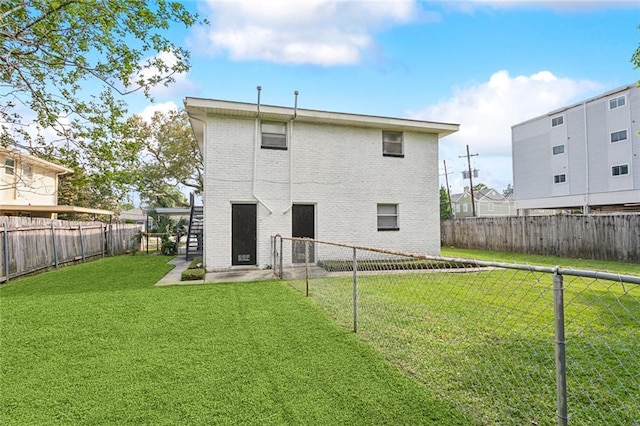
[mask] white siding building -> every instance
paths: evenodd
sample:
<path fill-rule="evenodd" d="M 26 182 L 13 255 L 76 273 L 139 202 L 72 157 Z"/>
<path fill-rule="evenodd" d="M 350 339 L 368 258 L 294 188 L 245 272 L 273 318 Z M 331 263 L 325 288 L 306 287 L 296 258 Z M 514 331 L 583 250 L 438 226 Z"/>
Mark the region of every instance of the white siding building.
<path fill-rule="evenodd" d="M 271 262 L 271 236 L 278 233 L 285 237 L 309 237 L 322 240 L 433 254 L 439 253 L 438 139 L 458 130 L 458 125 L 452 124 L 309 110 L 187 97 L 185 104 L 197 141 L 203 154 L 205 167 L 204 196 L 204 261 L 208 270 L 227 269 L 234 266 L 269 267 Z M 296 263 L 291 253 L 284 253 L 284 264 Z"/>
<path fill-rule="evenodd" d="M 512 131 L 512 142 L 514 193 L 517 210 L 525 212 L 532 209 L 579 209 L 585 212 L 598 211 L 640 211 L 640 116 L 640 90 L 635 84 L 622 87 L 604 94 L 513 126 Z"/>

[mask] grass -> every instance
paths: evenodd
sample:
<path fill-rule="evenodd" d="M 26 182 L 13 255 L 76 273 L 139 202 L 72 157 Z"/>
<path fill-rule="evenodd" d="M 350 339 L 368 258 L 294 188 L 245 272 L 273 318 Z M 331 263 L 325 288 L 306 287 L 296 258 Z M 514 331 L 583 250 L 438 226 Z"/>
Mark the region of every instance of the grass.
<path fill-rule="evenodd" d="M 152 287 L 170 268 L 163 257 L 138 255 L 109 258 L 14 281 L 0 289 L 0 423 L 15 425 L 60 424 L 254 424 L 265 425 L 288 424 L 419 424 L 448 425 L 471 424 L 471 419 L 383 359 L 377 351 L 328 319 L 310 299 L 304 299 L 287 285 L 277 281 L 253 283 L 166 287 Z"/>
<path fill-rule="evenodd" d="M 640 275 L 640 264 L 607 261 L 587 259 L 582 259 L 562 258 L 554 256 L 549 256 L 503 252 L 499 252 L 487 250 L 467 249 L 461 249 L 450 247 L 443 247 L 441 250 L 441 256 L 448 257 L 484 260 L 508 263 L 514 263 L 549 266 L 552 267 L 557 266 L 570 267 L 574 269 L 580 269 L 604 271 L 623 274 Z"/>
<path fill-rule="evenodd" d="M 495 425 L 531 424 L 535 420 L 542 424 L 555 424 L 555 374 L 552 276 L 548 274 L 509 270 L 493 270 L 484 272 L 362 275 L 358 278 L 358 336 L 373 345 L 388 359 L 473 417 L 477 423 Z M 640 420 L 640 362 L 637 355 L 640 342 L 640 286 L 609 281 L 566 277 L 564 281 L 569 411 L 572 425 L 611 424 L 634 424 Z M 350 277 L 326 277 L 310 280 L 311 296 L 328 314 L 346 328 L 352 328 L 352 281 Z M 579 269 L 595 264 L 590 261 L 576 262 L 565 259 L 526 256 L 527 262 L 551 266 L 559 263 Z M 497 260 L 493 253 L 443 250 L 444 256 Z M 636 265 L 595 262 L 604 269 L 616 272 L 634 272 Z M 506 262 L 521 261 L 524 257 L 504 254 L 498 261 Z M 304 281 L 292 281 L 292 285 L 302 291 Z"/>

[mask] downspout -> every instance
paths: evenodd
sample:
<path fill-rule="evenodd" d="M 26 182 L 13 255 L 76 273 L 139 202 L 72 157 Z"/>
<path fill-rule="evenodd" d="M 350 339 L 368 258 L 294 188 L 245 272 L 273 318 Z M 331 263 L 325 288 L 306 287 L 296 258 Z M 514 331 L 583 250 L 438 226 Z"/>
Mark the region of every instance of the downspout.
<path fill-rule="evenodd" d="M 292 209 L 293 201 L 293 136 L 294 122 L 297 117 L 297 101 L 299 93 L 297 90 L 293 92 L 295 97 L 294 106 L 294 115 L 290 121 L 289 142 L 290 168 L 289 181 L 290 197 L 290 201 L 289 206 L 282 212 L 285 214 Z"/>
<path fill-rule="evenodd" d="M 252 194 L 254 198 L 268 210 L 269 214 L 272 214 L 273 212 L 258 196 L 256 192 L 257 166 L 257 159 L 260 141 L 260 94 L 262 89 L 261 86 L 257 86 L 258 95 L 257 98 L 257 109 L 255 119 L 254 146 L 253 176 L 252 183 Z"/>
<path fill-rule="evenodd" d="M 207 164 L 206 163 L 206 142 L 207 126 L 207 122 L 195 116 L 188 114 L 188 118 L 202 123 L 203 127 L 202 153 L 203 165 Z M 205 186 L 207 181 L 206 174 L 207 176 L 207 168 L 203 167 L 204 176 L 203 177 L 202 199 L 203 207 L 203 222 L 206 223 L 206 217 L 209 209 L 205 208 L 206 200 Z M 206 226 L 203 225 L 202 246 L 203 253 L 202 254 L 202 258 L 205 259 L 207 258 L 207 244 L 204 244 Z M 148 234 L 148 228 L 149 224 L 148 219 L 148 210 L 147 212 L 147 220 L 146 224 L 147 228 L 146 231 Z M 147 237 L 147 254 L 148 252 L 148 235 Z"/>

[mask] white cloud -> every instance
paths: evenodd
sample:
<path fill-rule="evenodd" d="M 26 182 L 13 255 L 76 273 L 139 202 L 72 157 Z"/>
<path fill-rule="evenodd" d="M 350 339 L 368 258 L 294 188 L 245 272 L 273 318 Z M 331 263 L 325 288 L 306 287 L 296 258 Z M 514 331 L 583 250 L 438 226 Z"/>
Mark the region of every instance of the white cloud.
<path fill-rule="evenodd" d="M 417 0 L 363 0 L 357 1 L 335 0 L 273 0 L 269 1 L 255 0 L 239 0 L 229 1 L 209 0 L 207 4 L 210 11 L 211 26 L 209 32 L 199 34 L 199 48 L 215 54 L 226 53 L 234 60 L 264 60 L 279 63 L 329 65 L 347 65 L 359 62 L 365 53 L 375 47 L 374 34 L 388 28 L 416 21 L 437 18 L 421 10 Z"/>
<path fill-rule="evenodd" d="M 467 12 L 472 12 L 477 9 L 483 7 L 488 7 L 492 9 L 520 8 L 539 9 L 550 9 L 559 11 L 574 12 L 583 12 L 597 10 L 623 8 L 627 9 L 632 8 L 638 9 L 637 0 L 564 0 L 560 1 L 540 0 L 453 0 L 442 4 L 447 10 Z"/>
<path fill-rule="evenodd" d="M 171 101 L 167 102 L 155 104 L 152 104 L 144 108 L 141 112 L 136 114 L 143 118 L 143 120 L 147 122 L 151 122 L 151 118 L 155 112 L 159 112 L 166 113 L 170 111 L 174 111 L 178 110 L 178 106 L 174 102 Z"/>
<path fill-rule="evenodd" d="M 440 157 L 447 161 L 449 172 L 459 172 L 449 176 L 454 180 L 449 183 L 459 191 L 465 183 L 458 177 L 461 171 L 467 167 L 466 158 L 458 158 L 466 153 L 466 145 L 470 146 L 471 154 L 479 153 L 478 157 L 473 157 L 472 166 L 481 170 L 480 177 L 475 181 L 493 185 L 500 190 L 512 181 L 511 172 L 511 126 L 596 94 L 604 88 L 594 81 L 560 78 L 548 71 L 541 71 L 532 75 L 511 77 L 507 71 L 503 70 L 493 74 L 487 82 L 454 89 L 453 97 L 428 107 L 424 110 L 411 113 L 411 117 L 425 120 L 460 123 L 460 131 L 443 139 L 440 145 Z"/>
<path fill-rule="evenodd" d="M 155 98 L 169 97 L 175 95 L 180 95 L 189 92 L 194 92 L 197 86 L 187 78 L 187 72 L 183 73 L 176 73 L 170 76 L 174 81 L 166 86 L 161 82 L 150 89 L 150 95 Z M 169 73 L 153 65 L 138 72 L 132 77 L 132 81 L 136 82 L 140 80 L 148 80 L 155 77 L 169 77 Z M 159 53 L 153 57 L 145 58 L 140 65 L 141 67 L 148 64 L 152 64 L 156 61 L 160 61 L 170 68 L 177 64 L 177 59 L 173 53 L 164 51 Z"/>

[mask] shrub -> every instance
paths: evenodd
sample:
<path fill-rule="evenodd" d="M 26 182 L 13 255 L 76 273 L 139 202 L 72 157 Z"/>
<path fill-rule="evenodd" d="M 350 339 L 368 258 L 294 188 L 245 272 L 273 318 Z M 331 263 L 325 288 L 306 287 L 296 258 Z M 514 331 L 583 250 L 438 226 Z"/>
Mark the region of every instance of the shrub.
<path fill-rule="evenodd" d="M 181 273 L 181 281 L 202 280 L 205 278 L 206 270 L 203 268 L 196 268 L 192 269 L 187 269 Z"/>
<path fill-rule="evenodd" d="M 196 269 L 203 268 L 203 260 L 201 257 L 197 257 L 193 259 L 188 266 L 187 269 Z"/>

